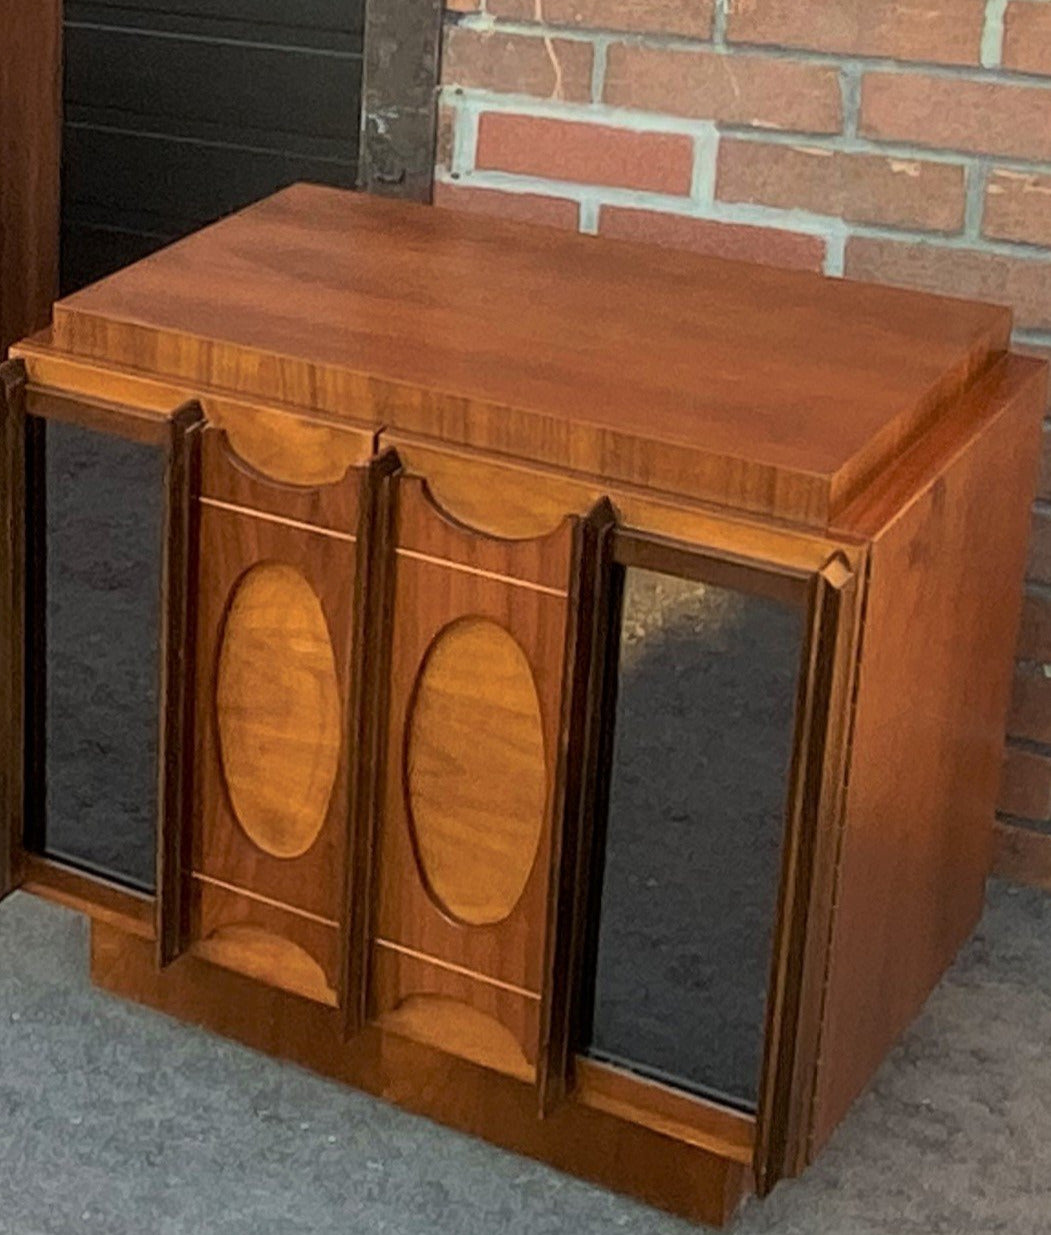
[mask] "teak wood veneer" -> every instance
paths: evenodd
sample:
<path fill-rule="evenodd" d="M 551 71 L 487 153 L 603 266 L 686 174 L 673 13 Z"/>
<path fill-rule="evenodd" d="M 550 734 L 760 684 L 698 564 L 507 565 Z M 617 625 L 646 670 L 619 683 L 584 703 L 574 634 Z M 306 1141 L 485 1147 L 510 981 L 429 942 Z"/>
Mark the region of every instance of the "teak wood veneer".
<path fill-rule="evenodd" d="M 62 6 L 60 0 L 4 0 L 0 5 L 0 252 L 0 356 L 20 337 L 45 325 L 58 287 L 59 254 Z"/>
<path fill-rule="evenodd" d="M 52 329 L 17 346 L 3 371 L 4 803 L 0 877 L 92 916 L 92 976 L 101 986 L 311 1067 L 451 1125 L 708 1223 L 723 1223 L 749 1189 L 764 1193 L 811 1162 L 971 931 L 982 907 L 1046 374 L 1040 363 L 1008 353 L 1008 310 L 586 238 L 298 185 L 56 305 Z M 48 850 L 47 701 L 49 550 L 47 443 L 61 428 L 162 451 L 155 888 L 135 890 Z"/>

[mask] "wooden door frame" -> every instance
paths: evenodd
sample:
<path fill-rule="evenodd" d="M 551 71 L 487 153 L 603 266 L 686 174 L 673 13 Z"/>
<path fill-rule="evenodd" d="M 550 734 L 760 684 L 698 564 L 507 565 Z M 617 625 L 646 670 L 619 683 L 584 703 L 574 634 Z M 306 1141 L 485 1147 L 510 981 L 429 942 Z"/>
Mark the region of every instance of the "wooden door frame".
<path fill-rule="evenodd" d="M 5 671 L 0 722 L 6 734 L 3 750 L 3 829 L 0 835 L 0 897 L 18 886 L 156 942 L 158 965 L 169 964 L 181 950 L 185 909 L 183 892 L 188 770 L 184 733 L 189 721 L 187 642 L 194 555 L 193 494 L 197 476 L 196 455 L 203 413 L 195 401 L 158 412 L 80 398 L 30 383 L 23 360 L 0 364 L 0 493 L 6 513 L 0 561 L 6 586 L 0 601 L 0 623 L 5 631 L 0 665 Z M 164 453 L 164 533 L 161 547 L 156 886 L 152 894 L 49 856 L 26 839 L 35 832 L 42 841 L 42 818 L 35 817 L 42 797 L 44 739 L 38 691 L 43 679 L 32 680 L 27 667 L 43 659 L 43 623 L 31 619 L 33 608 L 43 603 L 43 545 L 33 546 L 29 539 L 43 524 L 44 477 L 39 432 L 45 422 L 62 422 L 156 448 Z"/>
<path fill-rule="evenodd" d="M 22 361 L 0 362 L 0 899 L 24 880 L 24 860 L 22 849 L 25 738 L 24 661 L 25 618 L 25 448 L 24 438 L 26 369 Z"/>
<path fill-rule="evenodd" d="M 825 980 L 840 836 L 848 734 L 859 643 L 859 623 L 864 575 L 836 542 L 827 542 L 828 557 L 821 567 L 789 561 L 775 551 L 755 557 L 689 544 L 620 524 L 613 530 L 608 551 L 609 564 L 621 570 L 633 566 L 770 597 L 795 605 L 804 622 L 774 936 L 769 975 L 760 1089 L 754 1118 L 755 1138 L 753 1169 L 757 1192 L 765 1196 L 780 1179 L 798 1174 L 809 1159 L 812 1105 L 823 1020 Z M 588 975 L 593 974 L 607 804 L 604 794 L 589 804 L 590 823 L 584 845 L 591 855 L 576 873 L 576 899 L 591 929 L 580 943 L 571 1023 L 578 1038 L 585 1031 Z M 604 625 L 608 654 L 590 693 L 600 769 L 610 766 L 618 629 L 609 618 Z M 573 1089 L 573 1053 L 566 1052 L 565 1092 Z M 598 782 L 608 785 L 609 775 L 599 770 Z"/>

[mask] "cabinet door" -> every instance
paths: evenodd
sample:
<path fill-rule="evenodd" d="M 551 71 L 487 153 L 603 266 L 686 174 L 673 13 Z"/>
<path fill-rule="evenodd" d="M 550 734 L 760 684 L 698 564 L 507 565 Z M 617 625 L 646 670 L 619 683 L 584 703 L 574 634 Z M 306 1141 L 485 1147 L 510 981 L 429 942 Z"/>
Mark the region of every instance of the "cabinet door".
<path fill-rule="evenodd" d="M 5 607 L 11 618 L 5 643 L 9 751 L 5 793 L 11 818 L 21 817 L 20 833 L 11 845 L 20 874 L 33 866 L 33 879 L 45 883 L 65 870 L 64 887 L 76 886 L 85 902 L 114 885 L 157 902 L 157 933 L 163 938 L 167 906 L 158 891 L 169 877 L 174 850 L 168 846 L 184 825 L 185 760 L 182 739 L 187 697 L 183 664 L 191 566 L 189 531 L 199 410 L 194 404 L 165 415 L 83 400 L 26 385 L 20 366 L 6 366 L 5 469 Z M 68 872 L 77 872 L 80 882 L 71 885 Z"/>
<path fill-rule="evenodd" d="M 482 535 L 454 521 L 437 506 L 422 479 L 408 474 L 399 483 L 394 536 L 393 593 L 385 772 L 379 805 L 378 861 L 369 1012 L 380 1025 L 529 1081 L 535 1080 L 541 1051 L 541 1017 L 557 819 L 561 821 L 562 742 L 571 586 L 578 520 L 568 519 L 548 536 L 515 542 Z"/>
<path fill-rule="evenodd" d="M 722 1102 L 754 1111 L 757 1102 L 794 730 L 805 630 L 803 604 L 631 565 L 622 571 L 621 613 L 598 924 L 596 963 L 587 1050 L 597 1058 Z"/>
<path fill-rule="evenodd" d="M 352 709 L 359 558 L 359 522 L 367 501 L 367 461 L 372 439 L 352 432 L 336 441 L 331 459 L 320 457 L 325 479 L 300 485 L 267 477 L 237 454 L 226 432 L 210 427 L 203 442 L 196 664 L 196 806 L 193 842 L 190 938 L 194 954 L 322 1003 L 337 1006 L 342 996 L 348 895 L 348 838 L 357 720 Z"/>
<path fill-rule="evenodd" d="M 854 575 L 836 555 L 817 573 L 711 554 L 625 531 L 615 535 L 609 655 L 600 709 L 604 731 L 599 782 L 604 788 L 592 847 L 588 952 L 579 1026 L 579 1051 L 595 1061 L 751 1115 L 757 1121 L 757 1176 L 761 1189 L 772 1185 L 806 1134 L 820 1007 L 821 949 L 825 946 L 842 770 L 836 740 L 852 665 Z"/>

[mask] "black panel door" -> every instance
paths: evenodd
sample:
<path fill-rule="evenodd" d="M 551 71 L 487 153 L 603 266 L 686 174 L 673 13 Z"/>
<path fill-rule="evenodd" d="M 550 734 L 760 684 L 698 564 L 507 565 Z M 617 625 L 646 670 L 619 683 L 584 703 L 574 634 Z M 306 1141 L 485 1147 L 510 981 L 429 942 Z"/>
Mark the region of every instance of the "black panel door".
<path fill-rule="evenodd" d="M 65 21 L 65 118 L 63 172 L 63 292 L 67 293 L 153 251 L 168 242 L 299 179 L 352 188 L 356 180 L 361 87 L 364 0 L 68 0 Z"/>
<path fill-rule="evenodd" d="M 784 599 L 630 566 L 620 572 L 621 617 L 617 634 L 617 684 L 608 780 L 609 797 L 592 999 L 583 1045 L 588 1055 L 747 1111 L 757 1105 L 798 692 L 805 635 L 805 611 Z"/>
<path fill-rule="evenodd" d="M 30 417 L 28 432 L 34 505 L 29 558 L 32 647 L 31 766 L 38 767 L 27 817 L 27 849 L 146 892 L 154 889 L 160 704 L 159 661 L 165 459 L 162 448 L 112 436 L 78 425 Z"/>

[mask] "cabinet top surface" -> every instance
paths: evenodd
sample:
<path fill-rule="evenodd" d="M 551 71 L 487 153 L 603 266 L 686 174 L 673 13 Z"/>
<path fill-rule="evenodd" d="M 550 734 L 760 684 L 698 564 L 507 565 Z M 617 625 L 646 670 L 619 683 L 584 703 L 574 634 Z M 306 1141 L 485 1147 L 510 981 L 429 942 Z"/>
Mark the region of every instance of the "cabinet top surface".
<path fill-rule="evenodd" d="M 699 497 L 711 497 L 805 521 L 822 522 L 942 410 L 1007 343 L 1011 316 L 1007 309 L 573 234 L 299 184 L 57 304 L 52 343 L 63 352 L 305 406 L 369 423 Z"/>

